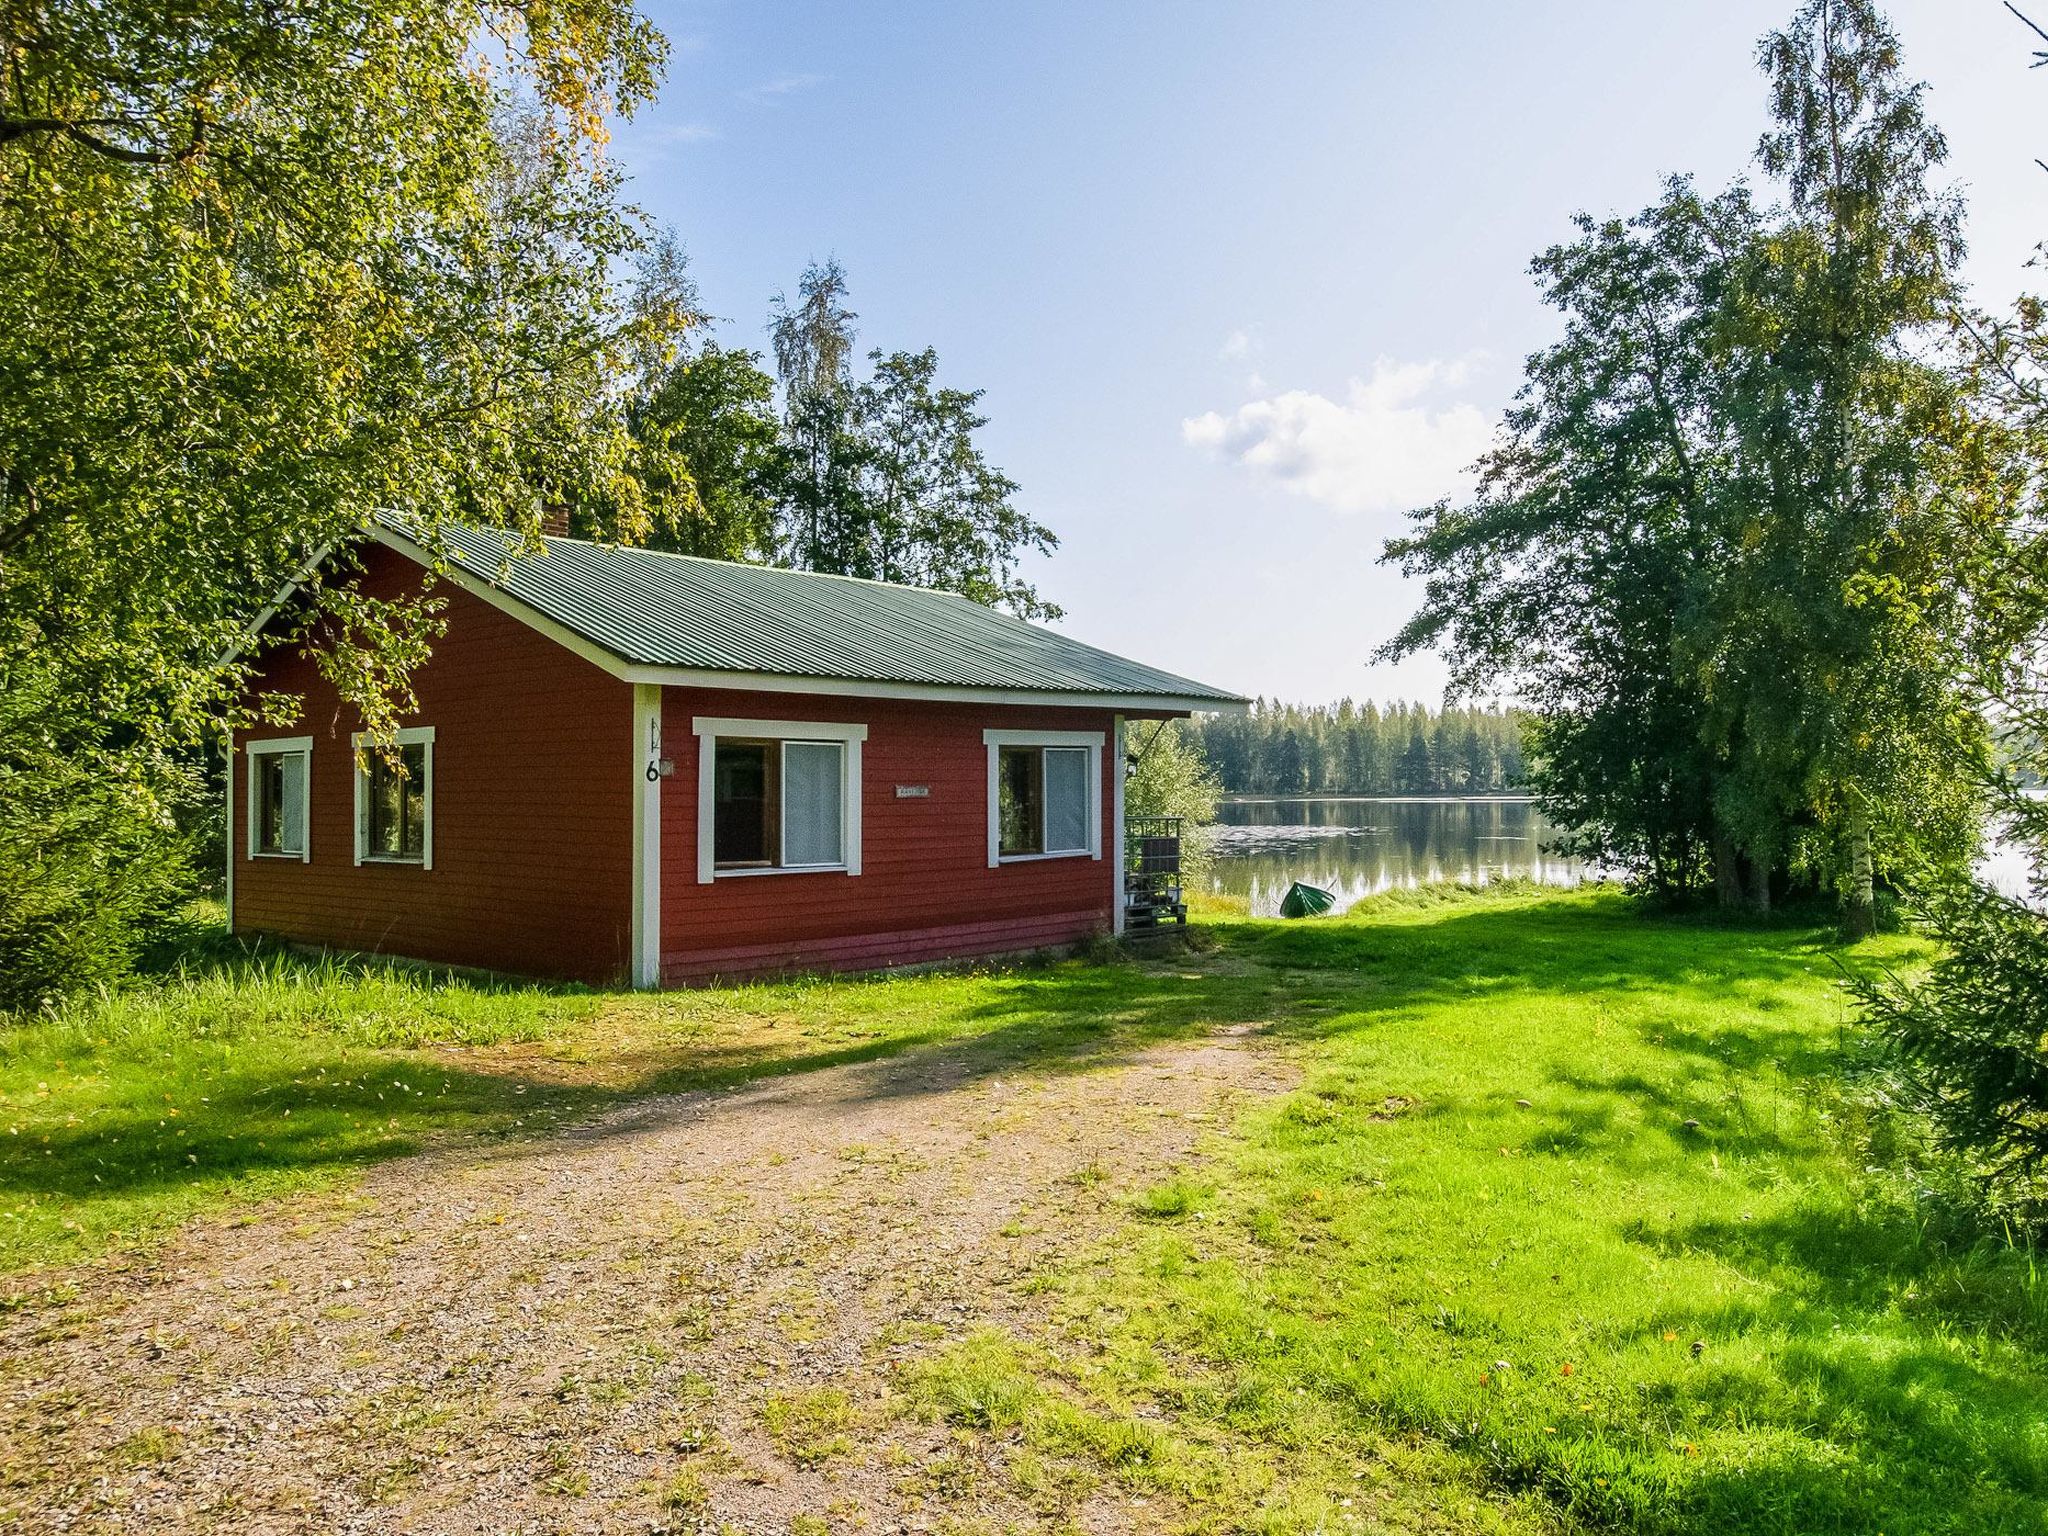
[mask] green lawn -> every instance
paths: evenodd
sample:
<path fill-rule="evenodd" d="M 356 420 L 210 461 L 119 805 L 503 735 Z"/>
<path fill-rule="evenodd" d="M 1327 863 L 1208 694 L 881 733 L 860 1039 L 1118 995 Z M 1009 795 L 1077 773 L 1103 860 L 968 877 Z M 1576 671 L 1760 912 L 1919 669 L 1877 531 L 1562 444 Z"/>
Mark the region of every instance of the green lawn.
<path fill-rule="evenodd" d="M 305 1187 L 442 1136 L 520 1134 L 649 1090 L 722 1083 L 970 1038 L 1003 1070 L 1064 1071 L 1088 1048 L 1258 1022 L 1303 1068 L 1302 1087 L 1217 1135 L 1204 1160 L 1131 1202 L 1122 1238 L 1039 1281 L 1058 1325 L 1037 1340 L 981 1335 L 908 1372 L 903 1406 L 1003 1443 L 1021 1478 L 1081 1460 L 1215 1529 L 1346 1530 L 1368 1514 L 1395 1527 L 1700 1531 L 2048 1531 L 2048 1297 L 2024 1251 L 1931 1222 L 1869 1154 L 1835 1072 L 1849 1018 L 1840 965 L 1912 963 L 1915 946 L 1895 937 L 1838 953 L 1824 932 L 1655 918 L 1613 893 L 1383 899 L 1341 919 L 1285 924 L 1212 916 L 1194 955 L 871 981 L 807 982 L 650 998 L 446 982 L 406 971 L 200 951 L 190 971 L 0 1038 L 0 1262 L 15 1270 L 117 1250 L 195 1212 Z"/>
<path fill-rule="evenodd" d="M 1464 1478 L 1490 1501 L 1465 1508 L 1470 1525 L 1718 1532 L 2048 1532 L 2048 1287 L 2003 1239 L 1941 1238 L 1891 1178 L 1869 1176 L 1834 1069 L 1849 1016 L 1828 934 L 1647 918 L 1617 897 L 1381 900 L 1337 922 L 1233 925 L 1227 952 L 1270 969 L 1285 1004 L 1273 1018 L 1308 1070 L 1300 1092 L 1248 1118 L 1199 1169 L 1133 1201 L 1135 1237 L 1065 1281 L 1065 1342 L 1046 1353 L 985 1336 L 943 1357 L 920 1376 L 938 1411 L 1058 1451 L 1076 1400 L 1154 1434 L 1130 1475 L 1222 1509 L 1259 1502 L 1271 1529 L 1337 1531 L 1371 1507 L 1397 1523 L 1416 1477 Z M 1915 945 L 1887 938 L 1838 958 L 1849 965 L 1912 963 Z"/>

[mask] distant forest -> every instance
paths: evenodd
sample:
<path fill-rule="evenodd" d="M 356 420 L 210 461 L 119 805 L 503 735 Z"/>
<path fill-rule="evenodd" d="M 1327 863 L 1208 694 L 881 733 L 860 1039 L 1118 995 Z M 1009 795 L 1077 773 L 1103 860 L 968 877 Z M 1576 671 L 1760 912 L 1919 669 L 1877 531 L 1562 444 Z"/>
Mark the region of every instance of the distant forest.
<path fill-rule="evenodd" d="M 1360 705 L 1348 700 L 1333 706 L 1300 706 L 1259 699 L 1250 715 L 1214 715 L 1193 721 L 1188 729 L 1227 792 L 1262 794 L 1392 794 L 1483 793 L 1518 789 L 1522 778 L 1522 728 L 1529 712 L 1511 708 L 1430 710 L 1422 704 Z"/>

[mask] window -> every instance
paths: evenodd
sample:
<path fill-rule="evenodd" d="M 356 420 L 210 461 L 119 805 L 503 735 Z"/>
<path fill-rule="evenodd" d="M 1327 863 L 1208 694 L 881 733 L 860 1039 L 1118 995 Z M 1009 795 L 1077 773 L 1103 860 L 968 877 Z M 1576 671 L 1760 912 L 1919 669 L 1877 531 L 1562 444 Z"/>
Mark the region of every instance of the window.
<path fill-rule="evenodd" d="M 860 749 L 867 727 L 818 723 L 698 718 L 693 725 L 700 742 L 699 805 L 699 880 L 705 883 L 724 876 L 781 872 L 860 871 Z"/>
<path fill-rule="evenodd" d="M 423 859 L 425 827 L 425 745 L 417 744 L 398 747 L 393 755 L 374 751 L 367 766 L 365 857 L 417 861 Z"/>
<path fill-rule="evenodd" d="M 983 735 L 990 754 L 989 859 L 991 865 L 1014 860 L 1071 856 L 1100 857 L 1100 768 L 1103 734 L 1082 732 L 988 731 Z"/>
<path fill-rule="evenodd" d="M 1046 845 L 1044 835 L 1044 748 L 1007 745 L 999 749 L 1000 853 L 1007 856 L 1044 853 Z"/>
<path fill-rule="evenodd" d="M 379 746 L 361 732 L 351 738 L 356 757 L 356 862 L 412 864 L 431 870 L 433 862 L 434 767 L 435 731 L 432 727 L 401 729 L 392 745 Z"/>
<path fill-rule="evenodd" d="M 715 797 L 714 830 L 716 864 L 726 869 L 771 864 L 769 851 L 777 839 L 776 815 L 779 799 L 773 771 L 776 753 L 772 743 L 721 740 L 715 744 Z"/>
<path fill-rule="evenodd" d="M 714 743 L 714 864 L 721 870 L 756 868 L 833 868 L 845 865 L 845 744 L 840 742 L 719 740 Z"/>
<path fill-rule="evenodd" d="M 1089 749 L 1085 747 L 1008 745 L 998 747 L 1000 857 L 1089 852 Z"/>
<path fill-rule="evenodd" d="M 844 863 L 844 743 L 787 741 L 782 744 L 782 773 L 781 862 L 785 867 L 830 866 Z"/>
<path fill-rule="evenodd" d="M 246 742 L 248 763 L 247 847 L 249 857 L 310 859 L 310 736 Z"/>

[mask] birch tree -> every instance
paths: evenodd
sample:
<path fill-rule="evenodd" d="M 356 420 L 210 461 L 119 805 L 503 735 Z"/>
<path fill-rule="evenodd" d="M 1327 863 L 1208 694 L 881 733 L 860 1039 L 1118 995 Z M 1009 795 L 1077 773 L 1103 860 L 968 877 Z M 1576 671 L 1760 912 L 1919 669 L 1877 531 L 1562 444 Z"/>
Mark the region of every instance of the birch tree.
<path fill-rule="evenodd" d="M 0 847 L 67 847 L 65 872 L 31 858 L 0 890 L 0 968 L 10 964 L 11 913 L 92 908 L 135 864 L 135 827 L 167 828 L 198 741 L 243 706 L 240 671 L 220 658 L 289 575 L 380 510 L 433 526 L 452 517 L 536 527 L 544 506 L 605 499 L 628 530 L 642 518 L 615 386 L 638 324 L 616 301 L 645 235 L 619 203 L 619 175 L 604 152 L 609 123 L 650 96 L 664 62 L 661 36 L 622 0 L 106 0 L 92 5 L 0 0 L 0 691 L 42 706 L 0 715 Z M 292 616 L 338 687 L 380 729 L 402 704 L 433 614 L 359 600 L 345 581 L 320 581 Z M 49 761 L 67 762 L 101 791 L 100 815 L 57 840 L 38 833 L 38 798 L 7 791 Z M 531 131 L 507 138 L 508 107 Z M 65 890 L 55 910 L 34 894 Z"/>
<path fill-rule="evenodd" d="M 1759 46 L 1773 117 L 1757 159 L 1779 201 L 1761 201 L 1744 186 L 1705 200 L 1681 182 L 1630 224 L 1581 222 L 1581 240 L 1541 257 L 1535 268 L 1567 324 L 1563 341 L 1538 353 L 1470 505 L 1429 507 L 1387 555 L 1427 581 L 1424 606 L 1384 654 L 1444 645 L 1458 687 L 1522 692 L 1540 707 L 1531 784 L 1587 852 L 1633 868 L 1651 888 L 1682 892 L 1710 878 L 1722 901 L 1763 907 L 1790 884 L 1833 887 L 1855 932 L 1871 927 L 1878 885 L 1965 863 L 1975 848 L 1984 726 L 1960 678 L 1986 603 L 1981 552 L 2004 540 L 2019 507 L 1998 428 L 1946 340 L 1960 252 L 1960 201 L 1931 182 L 1945 150 L 1883 19 L 1866 0 L 1811 0 Z"/>

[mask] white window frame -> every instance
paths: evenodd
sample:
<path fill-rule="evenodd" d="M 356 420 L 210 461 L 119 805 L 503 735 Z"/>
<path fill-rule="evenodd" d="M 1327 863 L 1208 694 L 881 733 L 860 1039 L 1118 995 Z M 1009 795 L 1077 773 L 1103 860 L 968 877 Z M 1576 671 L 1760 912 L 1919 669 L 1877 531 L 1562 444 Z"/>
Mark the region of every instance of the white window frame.
<path fill-rule="evenodd" d="M 1102 859 L 1102 760 L 1105 732 L 989 729 L 982 732 L 987 753 L 987 854 L 989 867 L 1066 858 Z M 1017 854 L 1001 853 L 1000 782 L 1000 754 L 1003 747 L 1085 748 L 1087 752 L 1087 847 L 1079 849 Z"/>
<path fill-rule="evenodd" d="M 710 717 L 694 717 L 692 730 L 698 739 L 697 842 L 699 884 L 710 884 L 719 879 L 760 876 L 835 873 L 858 876 L 862 869 L 861 805 L 862 797 L 862 747 L 869 730 L 865 724 Z M 718 740 L 731 739 L 778 742 L 784 750 L 790 742 L 835 745 L 842 747 L 842 862 L 832 864 L 783 865 L 736 868 L 717 868 L 715 842 L 715 761 Z"/>
<path fill-rule="evenodd" d="M 434 726 L 400 728 L 390 746 L 423 745 L 423 773 L 422 799 L 423 819 L 422 856 L 416 859 L 373 853 L 368 849 L 368 806 L 369 776 L 367 755 L 376 749 L 368 733 L 358 732 L 351 734 L 354 788 L 354 863 L 358 866 L 369 864 L 419 868 L 430 872 L 434 866 L 435 779 L 435 730 Z"/>
<path fill-rule="evenodd" d="M 311 832 L 311 761 L 314 739 L 309 735 L 244 741 L 243 750 L 247 759 L 245 833 L 246 856 L 251 859 L 310 862 Z M 265 852 L 257 846 L 258 792 L 257 757 L 300 754 L 305 760 L 300 796 L 300 822 L 302 830 L 302 848 L 296 852 Z"/>

